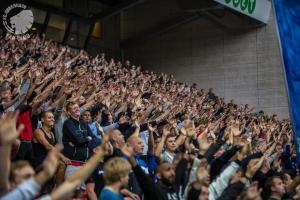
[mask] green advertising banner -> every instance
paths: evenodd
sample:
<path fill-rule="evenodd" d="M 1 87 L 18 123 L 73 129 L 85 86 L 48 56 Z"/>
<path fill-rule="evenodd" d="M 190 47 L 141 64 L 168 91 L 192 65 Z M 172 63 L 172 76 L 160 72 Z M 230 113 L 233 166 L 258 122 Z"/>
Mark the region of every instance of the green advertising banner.
<path fill-rule="evenodd" d="M 267 24 L 269 18 L 271 7 L 271 2 L 268 0 L 213 0 L 221 4 L 237 11 L 251 17 L 264 23 Z"/>

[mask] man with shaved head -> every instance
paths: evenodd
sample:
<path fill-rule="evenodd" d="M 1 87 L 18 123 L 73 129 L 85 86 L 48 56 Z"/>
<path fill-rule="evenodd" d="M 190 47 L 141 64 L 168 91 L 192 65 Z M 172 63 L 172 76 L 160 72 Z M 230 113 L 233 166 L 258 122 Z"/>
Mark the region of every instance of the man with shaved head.
<path fill-rule="evenodd" d="M 148 150 L 146 155 L 143 155 L 145 146 L 143 140 L 137 135 L 133 135 L 128 138 L 127 143 L 129 147 L 132 147 L 133 151 L 133 155 L 137 163 L 145 173 L 150 175 L 155 181 L 155 177 L 156 179 L 154 172 L 157 166 L 157 163 L 154 154 L 154 144 L 153 131 L 152 127 L 148 123 L 149 128 L 148 129 L 148 135 L 149 133 L 148 140 Z"/>
<path fill-rule="evenodd" d="M 142 139 L 141 138 L 134 135 L 130 137 L 129 137 L 127 141 L 128 145 L 132 146 L 133 148 L 134 153 L 137 155 L 142 155 L 144 148 L 144 143 Z"/>
<path fill-rule="evenodd" d="M 157 183 L 154 182 L 142 169 L 137 162 L 134 156 L 134 150 L 132 152 L 127 150 L 126 155 L 127 156 L 140 185 L 143 191 L 145 199 L 168 200 L 180 200 L 180 187 L 183 181 L 185 175 L 185 171 L 187 167 L 188 161 L 186 158 L 181 159 L 175 170 L 174 165 L 166 162 L 160 164 L 156 169 Z"/>
<path fill-rule="evenodd" d="M 129 137 L 127 141 L 129 147 L 130 145 L 133 149 L 134 156 L 138 164 L 146 174 L 149 174 L 149 169 L 146 162 L 143 160 L 142 156 L 144 149 L 144 143 L 142 139 L 134 135 L 130 137 Z"/>
<path fill-rule="evenodd" d="M 113 153 L 112 157 L 120 157 L 124 158 L 124 154 L 122 153 L 122 149 L 127 146 L 126 145 L 125 141 L 124 136 L 121 132 L 121 131 L 117 129 L 112 129 L 114 130 L 110 130 L 106 133 L 109 135 L 109 139 L 111 143 L 113 146 Z M 143 194 L 139 184 L 134 173 L 130 173 L 129 176 L 129 181 L 128 190 L 135 194 L 137 194 L 141 199 L 143 195 Z M 128 138 L 128 142 L 132 143 L 130 144 L 135 144 L 139 143 L 138 138 L 139 137 L 135 138 L 132 136 L 133 137 L 129 140 Z M 142 148 L 143 150 L 143 145 Z"/>
<path fill-rule="evenodd" d="M 157 174 L 158 179 L 162 184 L 167 185 L 172 185 L 174 183 L 175 179 L 175 171 L 173 165 L 169 163 L 166 162 L 159 165 L 156 171 L 156 176 Z"/>

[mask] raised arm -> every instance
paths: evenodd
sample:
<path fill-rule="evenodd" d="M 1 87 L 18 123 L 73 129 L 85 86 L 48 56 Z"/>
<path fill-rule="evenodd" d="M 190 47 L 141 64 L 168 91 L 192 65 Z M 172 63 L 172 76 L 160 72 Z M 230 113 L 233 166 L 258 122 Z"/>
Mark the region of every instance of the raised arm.
<path fill-rule="evenodd" d="M 1 161 L 0 168 L 0 196 L 8 192 L 9 188 L 9 180 L 10 168 L 11 164 L 10 160 L 12 145 L 15 141 L 19 135 L 19 132 L 25 127 L 21 125 L 17 131 L 16 126 L 16 121 L 18 114 L 18 112 L 10 112 L 2 119 L 0 119 L 0 154 Z"/>
<path fill-rule="evenodd" d="M 91 108 L 95 103 L 95 98 L 97 97 L 96 92 L 95 90 L 92 95 L 88 98 L 86 102 L 82 107 L 86 110 Z"/>
<path fill-rule="evenodd" d="M 161 159 L 161 154 L 164 147 L 165 142 L 167 137 L 170 133 L 170 132 L 167 127 L 164 127 L 163 129 L 163 133 L 160 141 L 155 150 L 155 156 L 160 159 Z"/>
<path fill-rule="evenodd" d="M 87 87 L 87 85 L 85 84 L 81 86 L 75 96 L 71 98 L 71 101 L 77 101 L 82 94 L 83 94 Z"/>
<path fill-rule="evenodd" d="M 77 187 L 89 177 L 96 168 L 101 160 L 103 160 L 104 156 L 110 154 L 112 154 L 112 149 L 113 149 L 111 144 L 107 142 L 108 138 L 104 137 L 100 148 L 87 162 L 82 169 L 75 172 L 70 176 L 66 179 L 66 181 L 50 194 L 52 200 L 58 200 L 65 199 L 69 198 L 71 194 L 75 191 Z"/>
<path fill-rule="evenodd" d="M 187 133 L 183 127 L 181 130 L 180 128 L 180 133 L 181 133 L 178 137 L 175 142 L 176 146 L 176 148 L 177 148 L 185 143 L 185 141 L 187 137 Z"/>
<path fill-rule="evenodd" d="M 148 135 L 149 133 L 148 140 L 148 153 L 149 155 L 153 155 L 155 152 L 154 153 L 154 148 L 155 144 L 154 143 L 154 139 L 153 135 L 154 129 L 151 125 L 151 123 L 148 123 Z"/>
<path fill-rule="evenodd" d="M 60 97 L 56 99 L 51 105 L 48 109 L 48 110 L 52 110 L 58 107 L 62 107 L 67 98 L 67 95 L 66 94 L 62 94 L 64 95 L 58 96 Z"/>
<path fill-rule="evenodd" d="M 65 53 L 66 49 L 66 47 L 63 47 L 61 50 L 61 51 L 58 56 L 57 56 L 53 62 L 53 65 L 57 64 L 61 58 L 64 53 Z"/>
<path fill-rule="evenodd" d="M 140 126 L 139 121 L 136 120 L 135 123 L 135 129 L 132 135 L 137 136 L 135 137 L 139 137 L 140 130 Z"/>
<path fill-rule="evenodd" d="M 73 63 L 83 54 L 83 50 L 81 50 L 79 54 L 74 57 L 69 61 L 71 66 L 72 62 Z"/>
<path fill-rule="evenodd" d="M 24 182 L 19 185 L 13 190 L 6 194 L 6 195 L 0 198 L 3 200 L 17 199 L 21 200 L 34 199 L 38 194 L 40 190 L 47 181 L 52 178 L 54 174 L 56 171 L 58 164 L 58 155 L 62 148 L 62 146 L 58 145 L 49 153 L 43 163 L 43 169 L 33 178 L 35 179 L 30 179 Z"/>
<path fill-rule="evenodd" d="M 31 73 L 32 72 L 27 72 L 29 73 L 30 81 L 30 86 L 26 95 L 26 99 L 30 98 L 34 91 L 36 87 L 36 85 L 33 79 L 33 77 Z"/>

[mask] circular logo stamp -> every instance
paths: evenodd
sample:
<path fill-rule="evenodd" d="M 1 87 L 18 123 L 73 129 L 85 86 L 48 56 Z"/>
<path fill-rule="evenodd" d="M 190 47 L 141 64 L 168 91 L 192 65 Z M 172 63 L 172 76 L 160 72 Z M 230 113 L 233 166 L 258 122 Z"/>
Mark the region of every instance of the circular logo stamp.
<path fill-rule="evenodd" d="M 22 39 L 20 40 L 28 39 L 31 35 L 28 33 L 32 26 L 34 21 L 32 10 L 28 9 L 26 5 L 19 3 L 15 3 L 6 8 L 2 17 L 4 27 L 5 27 L 8 33 L 12 39 Z"/>

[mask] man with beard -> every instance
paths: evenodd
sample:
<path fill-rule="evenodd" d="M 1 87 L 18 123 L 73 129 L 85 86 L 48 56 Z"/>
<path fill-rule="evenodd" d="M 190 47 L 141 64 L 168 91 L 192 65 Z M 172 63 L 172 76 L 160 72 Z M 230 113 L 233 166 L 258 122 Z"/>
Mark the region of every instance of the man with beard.
<path fill-rule="evenodd" d="M 162 163 L 162 164 L 158 166 L 156 174 L 158 179 L 158 183 L 156 188 L 157 188 L 160 195 L 164 199 L 172 200 L 179 199 L 178 194 L 179 189 L 179 185 L 175 184 L 174 185 L 176 176 L 175 175 L 175 171 L 172 165 L 168 163 Z"/>
<path fill-rule="evenodd" d="M 131 147 L 122 148 L 122 152 L 127 156 L 140 185 L 142 188 L 145 198 L 145 199 L 166 200 L 179 200 L 180 196 L 179 191 L 184 178 L 186 167 L 187 169 L 188 160 L 185 158 L 181 159 L 177 166 L 175 170 L 172 164 L 165 162 L 160 164 L 156 170 L 156 174 L 158 181 L 157 183 L 154 183 L 150 176 L 146 175 L 139 165 L 137 163 L 134 157 L 134 153 Z"/>

